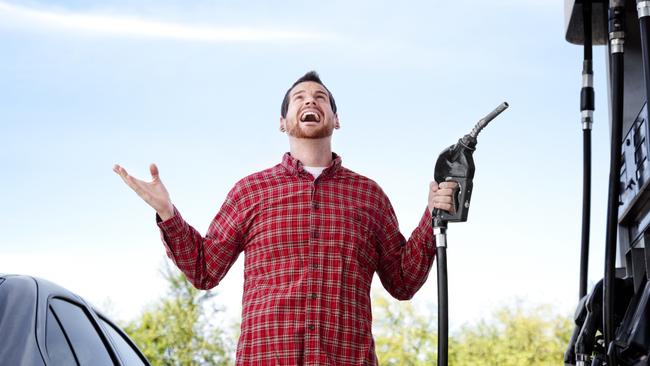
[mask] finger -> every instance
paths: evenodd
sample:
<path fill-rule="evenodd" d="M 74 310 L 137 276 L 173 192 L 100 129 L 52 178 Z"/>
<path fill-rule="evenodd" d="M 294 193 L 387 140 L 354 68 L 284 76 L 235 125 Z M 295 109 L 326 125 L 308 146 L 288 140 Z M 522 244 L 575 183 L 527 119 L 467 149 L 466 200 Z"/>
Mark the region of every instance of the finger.
<path fill-rule="evenodd" d="M 440 183 L 439 188 L 440 189 L 451 189 L 451 190 L 459 188 L 458 187 L 458 183 L 453 181 L 448 181 Z"/>
<path fill-rule="evenodd" d="M 126 169 L 123 168 L 117 164 L 116 164 L 114 165 L 113 166 L 113 171 L 121 176 L 124 176 L 126 173 Z"/>
<path fill-rule="evenodd" d="M 113 167 L 113 171 L 117 174 L 121 176 L 122 176 L 126 173 L 125 169 L 118 164 L 115 164 Z"/>
<path fill-rule="evenodd" d="M 436 208 L 450 212 L 452 208 L 452 205 L 448 203 L 434 202 L 433 206 Z"/>
<path fill-rule="evenodd" d="M 118 173 L 122 179 L 128 186 L 134 190 L 136 190 L 135 183 L 134 184 L 133 179 L 122 167 Z"/>
<path fill-rule="evenodd" d="M 439 189 L 436 193 L 437 196 L 453 196 L 455 192 L 456 191 L 451 189 L 445 188 L 441 189 Z"/>
<path fill-rule="evenodd" d="M 452 198 L 448 196 L 434 196 L 433 199 L 434 203 L 450 203 L 452 202 Z"/>
<path fill-rule="evenodd" d="M 117 164 L 115 164 L 113 168 L 113 171 L 119 175 L 123 179 L 125 179 L 128 174 L 124 168 Z"/>
<path fill-rule="evenodd" d="M 118 165 L 116 165 L 116 173 L 118 173 L 124 182 L 132 189 L 137 192 L 141 189 L 141 184 L 139 183 L 143 183 L 145 182 L 141 182 L 128 174 L 128 172 L 122 167 Z"/>
<path fill-rule="evenodd" d="M 438 191 L 439 187 L 437 183 L 435 181 L 431 181 L 430 184 L 430 188 L 431 192 L 435 192 Z"/>
<path fill-rule="evenodd" d="M 152 178 L 154 181 L 159 180 L 159 171 L 157 167 L 154 163 L 151 163 L 149 169 L 150 167 L 150 171 Z"/>

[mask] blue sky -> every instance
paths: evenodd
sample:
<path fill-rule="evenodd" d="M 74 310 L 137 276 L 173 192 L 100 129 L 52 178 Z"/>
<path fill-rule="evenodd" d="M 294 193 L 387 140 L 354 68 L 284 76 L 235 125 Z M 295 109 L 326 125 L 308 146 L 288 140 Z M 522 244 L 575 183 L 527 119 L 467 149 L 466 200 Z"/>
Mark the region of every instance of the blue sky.
<path fill-rule="evenodd" d="M 511 0 L 465 6 L 439 1 L 332 1 L 328 3 L 251 1 L 0 1 L 0 163 L 2 167 L 0 225 L 0 271 L 33 274 L 58 282 L 101 306 L 110 297 L 115 316 L 126 321 L 165 292 L 158 271 L 165 255 L 152 212 L 110 169 L 117 162 L 139 177 L 148 179 L 148 164 L 155 161 L 176 205 L 190 223 L 203 233 L 232 185 L 243 176 L 276 164 L 288 147 L 287 137 L 278 131 L 279 109 L 284 90 L 307 70 L 316 69 L 336 97 L 342 128 L 334 134 L 334 148 L 348 167 L 377 181 L 390 197 L 406 236 L 413 230 L 426 203 L 427 189 L 438 153 L 470 130 L 476 121 L 506 99 L 512 105 L 479 137 L 472 207 L 467 224 L 452 224 L 449 230 L 450 321 L 455 326 L 487 315 L 497 306 L 521 299 L 534 303 L 550 303 L 568 315 L 576 304 L 580 237 L 582 139 L 578 105 L 582 49 L 564 41 L 564 18 L 562 2 Z M 594 127 L 591 283 L 602 277 L 608 144 L 604 48 L 595 48 L 597 108 Z M 242 277 L 241 257 L 217 290 L 230 318 L 239 318 Z M 435 314 L 435 271 L 413 301 Z"/>

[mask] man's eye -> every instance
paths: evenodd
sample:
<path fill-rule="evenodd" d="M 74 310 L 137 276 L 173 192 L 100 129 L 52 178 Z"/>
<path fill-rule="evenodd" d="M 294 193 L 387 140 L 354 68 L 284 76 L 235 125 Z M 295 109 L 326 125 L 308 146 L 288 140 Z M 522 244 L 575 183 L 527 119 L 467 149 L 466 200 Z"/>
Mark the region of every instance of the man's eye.
<path fill-rule="evenodd" d="M 297 95 L 299 96 L 296 96 L 295 95 L 294 100 L 302 100 L 303 98 L 303 96 L 301 95 Z"/>

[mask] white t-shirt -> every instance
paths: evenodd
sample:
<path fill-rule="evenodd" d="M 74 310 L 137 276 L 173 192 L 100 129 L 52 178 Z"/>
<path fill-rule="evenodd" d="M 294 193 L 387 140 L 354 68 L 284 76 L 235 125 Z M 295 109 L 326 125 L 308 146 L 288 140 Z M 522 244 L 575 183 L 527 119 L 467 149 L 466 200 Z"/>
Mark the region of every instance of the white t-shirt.
<path fill-rule="evenodd" d="M 326 167 L 315 167 L 303 166 L 304 169 L 311 174 L 314 178 L 315 179 L 321 174 Z"/>

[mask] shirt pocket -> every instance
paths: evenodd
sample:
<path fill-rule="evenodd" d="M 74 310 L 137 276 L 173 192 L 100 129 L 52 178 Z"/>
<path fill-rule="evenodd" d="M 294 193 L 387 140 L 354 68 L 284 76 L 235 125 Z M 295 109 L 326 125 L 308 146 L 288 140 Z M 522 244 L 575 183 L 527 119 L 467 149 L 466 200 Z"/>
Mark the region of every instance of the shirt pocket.
<path fill-rule="evenodd" d="M 347 217 L 349 234 L 345 236 L 346 238 L 344 245 L 349 247 L 344 251 L 358 263 L 361 269 L 370 270 L 371 274 L 376 268 L 377 258 L 377 254 L 375 246 L 375 237 L 373 229 L 372 221 L 369 214 L 365 210 L 358 208 L 353 208 L 349 210 Z"/>

